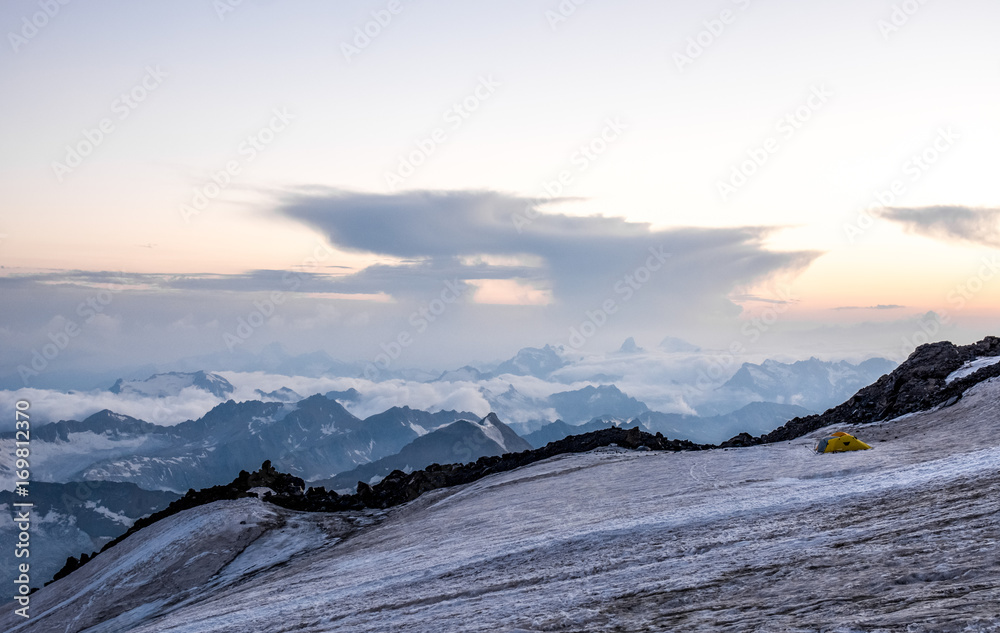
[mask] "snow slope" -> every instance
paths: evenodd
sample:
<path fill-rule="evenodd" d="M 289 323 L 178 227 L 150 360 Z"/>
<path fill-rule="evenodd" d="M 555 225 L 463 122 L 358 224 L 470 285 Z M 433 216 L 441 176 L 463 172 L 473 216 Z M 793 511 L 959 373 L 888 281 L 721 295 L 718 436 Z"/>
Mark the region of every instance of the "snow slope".
<path fill-rule="evenodd" d="M 998 631 L 1000 595 L 1000 448 L 998 444 L 1000 379 L 974 386 L 956 406 L 850 430 L 875 447 L 872 451 L 818 456 L 810 448 L 817 434 L 784 444 L 690 453 L 633 452 L 615 448 L 559 457 L 460 487 L 435 491 L 394 510 L 355 516 L 294 513 L 254 500 L 218 503 L 176 515 L 130 538 L 76 572 L 32 596 L 33 619 L 24 623 L 0 614 L 0 629 L 14 631 L 164 632 L 333 631 L 739 631 Z"/>
<path fill-rule="evenodd" d="M 206 391 L 221 398 L 233 393 L 235 387 L 227 380 L 218 374 L 201 371 L 187 373 L 179 372 L 172 372 L 154 375 L 144 380 L 128 380 L 120 379 L 109 389 L 112 393 L 150 397 L 161 398 L 179 395 L 183 390 L 193 387 Z"/>
<path fill-rule="evenodd" d="M 1000 363 L 1000 356 L 990 356 L 978 358 L 968 362 L 960 368 L 949 375 L 946 379 L 946 383 L 950 384 L 954 381 L 971 375 L 980 369 Z"/>

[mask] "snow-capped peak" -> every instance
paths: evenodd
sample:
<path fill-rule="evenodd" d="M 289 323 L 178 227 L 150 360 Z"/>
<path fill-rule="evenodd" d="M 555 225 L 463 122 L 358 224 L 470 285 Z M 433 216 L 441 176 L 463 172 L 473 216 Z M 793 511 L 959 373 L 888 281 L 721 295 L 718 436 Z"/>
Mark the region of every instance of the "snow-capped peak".
<path fill-rule="evenodd" d="M 121 394 L 128 394 L 158 398 L 176 396 L 184 389 L 194 387 L 201 389 L 219 397 L 225 397 L 234 392 L 234 386 L 223 377 L 217 374 L 201 371 L 188 373 L 182 372 L 171 372 L 154 375 L 144 380 L 130 380 L 120 379 L 109 389 L 112 393 Z"/>

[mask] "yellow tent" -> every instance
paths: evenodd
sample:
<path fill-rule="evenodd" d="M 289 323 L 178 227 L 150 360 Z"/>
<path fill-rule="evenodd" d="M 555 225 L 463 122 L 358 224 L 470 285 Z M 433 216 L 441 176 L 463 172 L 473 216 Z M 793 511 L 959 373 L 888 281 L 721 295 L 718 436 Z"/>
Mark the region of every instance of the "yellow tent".
<path fill-rule="evenodd" d="M 871 446 L 844 432 L 835 432 L 820 439 L 815 448 L 818 453 L 825 453 L 849 451 L 864 450 L 872 448 Z"/>

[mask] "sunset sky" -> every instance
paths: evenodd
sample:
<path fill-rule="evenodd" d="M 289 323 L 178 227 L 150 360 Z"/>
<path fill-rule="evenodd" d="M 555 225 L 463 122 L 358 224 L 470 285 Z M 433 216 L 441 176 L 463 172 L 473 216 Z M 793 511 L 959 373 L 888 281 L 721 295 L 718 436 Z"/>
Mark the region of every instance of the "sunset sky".
<path fill-rule="evenodd" d="M 294 354 L 318 350 L 349 360 L 365 360 L 405 332 L 414 340 L 399 364 L 443 366 L 503 358 L 528 345 L 567 344 L 575 327 L 596 322 L 580 351 L 608 351 L 629 335 L 651 348 L 668 335 L 723 349 L 736 339 L 763 353 L 789 356 L 899 354 L 917 332 L 965 343 L 995 331 L 1000 308 L 997 152 L 1000 141 L 1000 4 L 988 0 L 795 2 L 791 0 L 666 1 L 632 0 L 377 1 L 177 0 L 166 2 L 10 0 L 1 4 L 0 197 L 0 377 L 7 376 L 72 323 L 82 331 L 56 360 L 67 367 L 141 365 L 234 348 L 255 352 L 276 341 Z M 236 334 L 239 322 L 259 311 L 265 320 L 246 337 Z M 770 324 L 750 341 L 744 326 L 763 315 Z M 616 309 L 597 324 L 608 301 Z"/>

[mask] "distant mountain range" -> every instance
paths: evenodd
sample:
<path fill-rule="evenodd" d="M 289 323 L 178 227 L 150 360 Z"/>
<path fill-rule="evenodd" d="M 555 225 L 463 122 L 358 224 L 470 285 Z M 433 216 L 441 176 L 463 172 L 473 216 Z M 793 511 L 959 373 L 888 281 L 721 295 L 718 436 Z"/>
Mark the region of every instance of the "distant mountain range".
<path fill-rule="evenodd" d="M 698 410 L 702 414 L 711 412 L 713 405 L 717 406 L 734 400 L 751 402 L 755 401 L 797 405 L 815 412 L 821 412 L 842 402 L 862 388 L 874 382 L 883 375 L 888 374 L 897 366 L 894 362 L 881 358 L 870 359 L 856 365 L 845 361 L 831 362 L 811 359 L 789 363 L 767 360 L 760 364 L 744 363 L 734 375 L 713 393 L 716 398 Z"/>
<path fill-rule="evenodd" d="M 280 469 L 312 482 L 364 467 L 364 480 L 384 475 L 382 466 L 367 466 L 384 459 L 394 468 L 427 466 L 413 455 L 433 455 L 433 459 L 459 459 L 448 446 L 428 448 L 442 433 L 424 441 L 393 462 L 409 443 L 462 419 L 467 423 L 453 428 L 474 445 L 482 431 L 471 428 L 482 421 L 482 412 L 444 411 L 433 413 L 398 406 L 362 420 L 344 407 L 369 402 L 355 388 L 302 398 L 296 391 L 286 387 L 270 391 L 257 390 L 259 400 L 222 402 L 200 418 L 166 427 L 105 410 L 80 420 L 63 421 L 33 428 L 35 476 L 47 481 L 61 482 L 84 479 L 132 482 L 146 489 L 181 491 L 215 485 L 242 469 L 253 468 L 268 458 Z M 791 418 L 821 411 L 871 383 L 894 367 L 890 361 L 875 358 L 856 365 L 845 362 L 827 362 L 814 359 L 792 363 L 769 360 L 759 364 L 744 364 L 726 383 L 705 395 L 697 416 L 655 411 L 614 384 L 589 385 L 571 390 L 560 390 L 543 397 L 525 395 L 509 383 L 504 391 L 494 392 L 482 385 L 478 390 L 505 429 L 534 447 L 568 435 L 614 424 L 638 424 L 653 433 L 700 442 L 718 442 L 743 432 L 757 435 L 771 431 Z M 234 386 L 221 375 L 202 371 L 158 373 L 143 380 L 117 380 L 110 390 L 117 394 L 151 398 L 174 396 L 193 388 L 223 399 L 234 392 Z M 500 373 L 543 381 L 570 362 L 559 347 L 526 348 L 488 373 L 471 367 L 440 375 L 437 380 L 473 380 Z M 626 341 L 621 354 L 643 354 L 633 342 Z M 496 454 L 496 447 L 487 444 L 475 457 Z M 0 433 L 0 445 L 11 442 L 13 435 Z M 684 342 L 668 341 L 677 348 Z"/>
<path fill-rule="evenodd" d="M 523 439 L 491 413 L 480 421 L 460 420 L 415 439 L 398 453 L 358 467 L 330 479 L 312 482 L 313 485 L 321 485 L 333 490 L 349 489 L 352 493 L 359 481 L 373 485 L 393 471 L 398 470 L 409 473 L 435 463 L 444 464 L 472 462 L 481 457 L 494 456 L 530 450 L 534 447 Z"/>
<path fill-rule="evenodd" d="M 637 428 L 644 432 L 649 432 L 648 428 L 636 420 L 625 422 L 611 418 L 597 418 L 589 422 L 577 425 L 565 423 L 561 419 L 546 425 L 537 431 L 524 436 L 525 440 L 534 448 L 541 448 L 548 444 L 574 435 L 578 435 L 612 427 L 616 427 L 628 429 Z"/>
<path fill-rule="evenodd" d="M 526 433 L 536 431 L 542 424 L 560 419 L 569 424 L 579 424 L 603 415 L 629 419 L 651 410 L 647 404 L 624 394 L 617 384 L 623 377 L 607 373 L 601 361 L 579 366 L 560 347 L 546 346 L 542 348 L 523 348 L 513 358 L 500 364 L 491 372 L 468 366 L 439 375 L 436 381 L 465 382 L 485 381 L 506 375 L 531 377 L 558 383 L 571 377 L 573 382 L 600 383 L 583 389 L 557 392 L 546 398 L 529 398 L 509 384 L 507 390 L 498 392 L 482 387 L 481 392 L 493 410 L 515 428 Z M 874 358 L 855 364 L 845 361 L 834 362 L 811 359 L 790 363 L 768 360 L 759 364 L 745 363 L 722 385 L 715 387 L 700 386 L 688 403 L 701 417 L 712 418 L 732 414 L 752 403 L 771 403 L 799 407 L 810 412 L 821 412 L 841 402 L 860 389 L 893 370 L 898 364 L 883 358 Z M 630 336 L 617 351 L 608 357 L 619 373 L 623 357 L 636 357 L 636 362 L 647 362 L 650 357 Z M 699 348 L 680 339 L 668 337 L 658 345 L 658 354 L 678 355 L 683 363 L 688 355 L 700 352 Z M 690 394 L 682 382 L 671 381 L 670 386 L 680 393 Z M 540 415 L 531 416 L 532 410 Z"/>
<path fill-rule="evenodd" d="M 524 436 L 534 448 L 539 448 L 550 442 L 559 440 L 571 435 L 586 433 L 614 426 L 628 429 L 636 427 L 645 432 L 662 434 L 667 437 L 687 439 L 699 443 L 717 443 L 743 432 L 758 434 L 769 432 L 793 418 L 813 413 L 799 406 L 760 402 L 755 402 L 728 414 L 706 417 L 645 411 L 631 418 L 599 417 L 583 424 L 568 424 L 560 419 Z"/>
<path fill-rule="evenodd" d="M 234 471 L 254 467 L 266 459 L 307 480 L 326 477 L 396 453 L 416 438 L 459 420 L 479 420 L 478 416 L 468 412 L 446 411 L 430 413 L 399 406 L 361 421 L 340 404 L 319 394 L 292 405 L 276 402 L 228 402 L 218 405 L 201 418 L 166 428 L 105 410 L 80 421 L 64 421 L 38 427 L 33 434 L 33 473 L 40 479 L 54 481 L 82 479 L 133 482 L 144 488 L 180 491 L 223 483 Z M 0 434 L 0 446 L 13 443 L 13 433 Z"/>
<path fill-rule="evenodd" d="M 793 418 L 810 414 L 813 412 L 798 405 L 783 404 L 768 402 L 752 402 L 737 410 L 714 416 L 689 416 L 651 412 L 640 415 L 637 419 L 648 427 L 651 432 L 660 432 L 669 437 L 682 437 L 698 443 L 716 443 L 742 432 L 757 434 L 769 432 Z"/>
<path fill-rule="evenodd" d="M 616 418 L 632 418 L 650 410 L 647 405 L 624 393 L 614 385 L 588 386 L 574 391 L 561 391 L 544 398 L 531 398 L 518 392 L 513 385 L 508 385 L 507 390 L 497 395 L 482 387 L 480 392 L 490 405 L 492 411 L 506 419 L 522 419 L 528 416 L 534 416 L 534 421 L 526 424 L 516 425 L 523 429 L 538 427 L 556 418 L 572 425 L 584 423 L 601 416 L 610 416 Z"/>
<path fill-rule="evenodd" d="M 435 377 L 434 382 L 475 382 L 488 380 L 495 377 L 504 375 L 521 376 L 530 376 L 542 379 L 548 379 L 552 373 L 568 365 L 570 361 L 564 358 L 562 347 L 546 345 L 541 348 L 524 347 L 513 357 L 500 363 L 491 370 L 481 369 L 467 365 L 455 370 L 446 371 Z"/>
<path fill-rule="evenodd" d="M 562 348 L 546 345 L 542 348 L 523 348 L 512 358 L 500 364 L 494 372 L 495 376 L 506 374 L 522 376 L 532 376 L 538 378 L 546 378 L 554 372 L 568 364 L 562 353 Z"/>
<path fill-rule="evenodd" d="M 696 353 L 701 351 L 701 348 L 677 337 L 666 337 L 659 343 L 658 348 L 662 351 L 670 353 Z"/>
<path fill-rule="evenodd" d="M 259 396 L 262 401 L 272 401 L 293 403 L 302 400 L 304 397 L 293 390 L 286 387 L 283 387 L 266 393 L 260 389 L 256 389 L 255 393 Z"/>

